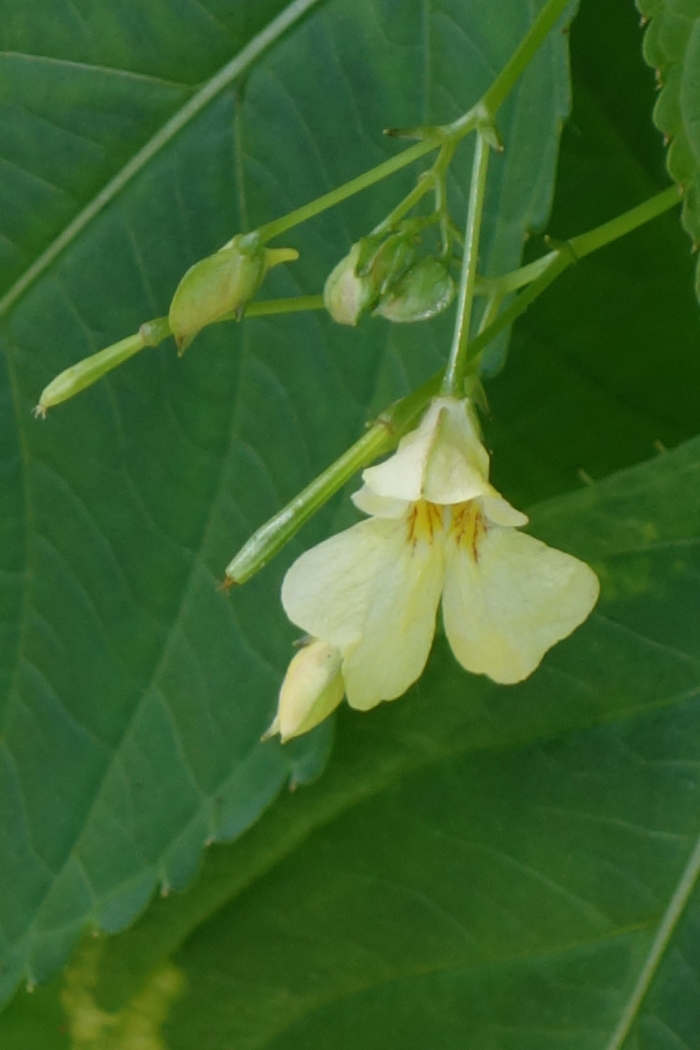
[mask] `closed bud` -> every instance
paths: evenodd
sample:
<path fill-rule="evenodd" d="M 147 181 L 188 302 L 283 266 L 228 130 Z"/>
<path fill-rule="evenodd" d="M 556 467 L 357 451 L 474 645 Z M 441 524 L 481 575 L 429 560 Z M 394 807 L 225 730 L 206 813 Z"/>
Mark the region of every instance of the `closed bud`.
<path fill-rule="evenodd" d="M 454 281 L 446 266 L 436 258 L 430 257 L 419 261 L 400 278 L 381 299 L 373 313 L 391 321 L 402 323 L 419 321 L 429 319 L 447 308 L 453 300 L 456 289 Z"/>
<path fill-rule="evenodd" d="M 338 648 L 326 642 L 314 639 L 302 648 L 291 661 L 279 693 L 278 709 L 273 722 L 262 739 L 267 739 L 279 733 L 282 743 L 292 738 L 307 732 L 327 718 L 343 699 L 345 688 L 341 671 L 342 657 Z"/>
<path fill-rule="evenodd" d="M 298 253 L 292 249 L 266 249 L 256 233 L 236 236 L 229 245 L 192 266 L 184 275 L 172 300 L 169 313 L 169 322 L 180 353 L 184 352 L 201 329 L 229 315 L 241 316 L 246 304 L 253 297 L 271 266 L 298 258 Z"/>
<path fill-rule="evenodd" d="M 324 300 L 327 310 L 337 323 L 355 326 L 363 312 L 374 305 L 377 301 L 408 268 L 415 258 L 415 250 L 405 235 L 394 235 L 384 240 L 373 237 L 363 238 L 353 245 L 349 253 L 338 263 L 329 276 L 324 287 Z"/>

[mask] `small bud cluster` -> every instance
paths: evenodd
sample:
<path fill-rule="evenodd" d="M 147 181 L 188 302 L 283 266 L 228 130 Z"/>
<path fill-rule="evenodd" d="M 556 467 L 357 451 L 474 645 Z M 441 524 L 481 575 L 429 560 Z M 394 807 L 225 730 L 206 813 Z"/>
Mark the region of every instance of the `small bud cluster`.
<path fill-rule="evenodd" d="M 447 266 L 443 261 L 431 256 L 418 259 L 414 235 L 410 230 L 383 238 L 368 236 L 355 243 L 348 254 L 337 264 L 327 279 L 324 290 L 324 301 L 328 311 L 337 323 L 355 326 L 363 313 L 368 310 L 393 322 L 405 323 L 429 319 L 449 306 L 455 294 L 455 284 Z"/>

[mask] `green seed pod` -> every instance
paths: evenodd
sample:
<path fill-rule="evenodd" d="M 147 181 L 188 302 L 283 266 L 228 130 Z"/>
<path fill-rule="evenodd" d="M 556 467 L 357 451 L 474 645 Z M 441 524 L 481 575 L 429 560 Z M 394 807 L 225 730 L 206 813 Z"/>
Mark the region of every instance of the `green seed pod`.
<path fill-rule="evenodd" d="M 373 306 L 379 298 L 410 266 L 415 258 L 415 249 L 405 235 L 394 235 L 384 240 L 373 237 L 363 238 L 353 245 L 349 253 L 338 263 L 329 276 L 324 287 L 324 301 L 328 311 L 337 323 L 355 326 L 362 313 Z"/>
<path fill-rule="evenodd" d="M 185 273 L 172 300 L 169 313 L 169 322 L 180 353 L 184 352 L 201 329 L 229 314 L 241 315 L 246 304 L 255 293 L 271 266 L 298 258 L 298 253 L 292 249 L 265 249 L 256 233 L 236 236 L 228 246 L 195 264 Z"/>
<path fill-rule="evenodd" d="M 456 292 L 455 284 L 446 266 L 437 259 L 430 257 L 419 261 L 399 279 L 381 299 L 373 313 L 394 322 L 405 323 L 429 319 L 447 308 L 452 301 Z"/>

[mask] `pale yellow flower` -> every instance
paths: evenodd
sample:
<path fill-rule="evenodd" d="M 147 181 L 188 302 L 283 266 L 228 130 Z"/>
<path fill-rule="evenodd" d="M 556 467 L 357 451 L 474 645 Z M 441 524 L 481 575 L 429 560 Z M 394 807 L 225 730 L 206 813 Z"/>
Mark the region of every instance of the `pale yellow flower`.
<path fill-rule="evenodd" d="M 456 658 L 467 671 L 485 674 L 498 683 L 517 683 L 533 672 L 548 649 L 569 634 L 588 616 L 598 597 L 598 579 L 588 565 L 517 530 L 529 520 L 504 500 L 488 481 L 489 456 L 480 439 L 471 403 L 443 397 L 434 399 L 419 427 L 402 439 L 397 450 L 386 462 L 363 471 L 363 487 L 352 497 L 359 509 L 372 516 L 304 553 L 289 569 L 282 587 L 282 604 L 293 623 L 335 649 L 349 705 L 364 710 L 402 695 L 422 673 L 431 648 L 440 598 L 446 634 Z"/>

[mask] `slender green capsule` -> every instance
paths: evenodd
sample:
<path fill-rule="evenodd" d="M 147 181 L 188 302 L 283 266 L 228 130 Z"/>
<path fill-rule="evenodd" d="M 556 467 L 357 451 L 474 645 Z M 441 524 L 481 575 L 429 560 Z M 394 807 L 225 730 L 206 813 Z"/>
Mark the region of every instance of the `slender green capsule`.
<path fill-rule="evenodd" d="M 107 373 L 146 347 L 156 345 L 148 341 L 140 331 L 82 360 L 60 373 L 43 391 L 34 412 L 36 418 L 45 418 L 48 409 L 69 399 L 99 380 Z"/>
<path fill-rule="evenodd" d="M 365 435 L 249 538 L 226 568 L 226 586 L 240 585 L 246 582 L 266 565 L 293 537 L 302 526 L 360 469 L 393 446 L 391 431 L 384 424 L 376 424 Z"/>
<path fill-rule="evenodd" d="M 294 536 L 303 525 L 357 472 L 394 447 L 405 429 L 412 424 L 439 388 L 442 373 L 438 373 L 410 395 L 391 406 L 367 432 L 338 459 L 250 537 L 226 568 L 224 586 L 228 588 L 245 583 L 264 567 Z"/>

